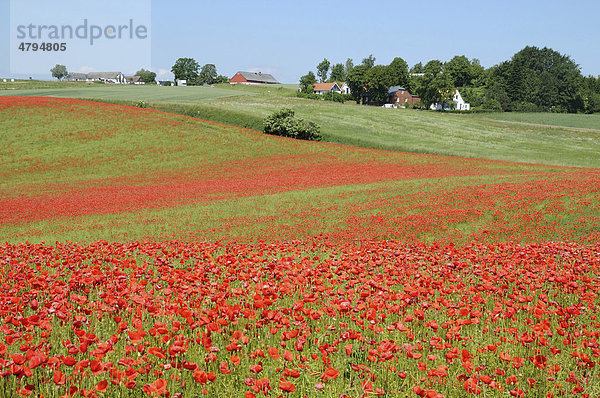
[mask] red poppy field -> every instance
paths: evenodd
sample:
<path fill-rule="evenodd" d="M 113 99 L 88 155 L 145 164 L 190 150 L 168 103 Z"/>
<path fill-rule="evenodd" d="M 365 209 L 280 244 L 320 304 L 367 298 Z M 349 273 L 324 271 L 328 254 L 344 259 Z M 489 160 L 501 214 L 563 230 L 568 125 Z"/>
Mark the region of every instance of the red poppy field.
<path fill-rule="evenodd" d="M 160 112 L 83 101 L 40 98 L 0 97 L 0 126 L 4 139 L 0 154 L 0 230 L 6 243 L 0 246 L 1 287 L 0 390 L 4 396 L 113 396 L 336 397 L 391 396 L 427 397 L 486 396 L 548 397 L 600 395 L 598 295 L 600 175 L 596 169 L 557 167 L 370 150 L 269 137 L 253 131 Z"/>

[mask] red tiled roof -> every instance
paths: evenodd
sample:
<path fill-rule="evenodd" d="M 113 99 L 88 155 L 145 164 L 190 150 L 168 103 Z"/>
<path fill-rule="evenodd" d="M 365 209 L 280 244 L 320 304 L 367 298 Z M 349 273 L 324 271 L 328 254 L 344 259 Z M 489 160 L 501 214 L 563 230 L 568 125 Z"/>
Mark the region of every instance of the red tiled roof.
<path fill-rule="evenodd" d="M 332 89 L 332 87 L 337 83 L 317 83 L 313 85 L 314 91 L 328 91 Z"/>

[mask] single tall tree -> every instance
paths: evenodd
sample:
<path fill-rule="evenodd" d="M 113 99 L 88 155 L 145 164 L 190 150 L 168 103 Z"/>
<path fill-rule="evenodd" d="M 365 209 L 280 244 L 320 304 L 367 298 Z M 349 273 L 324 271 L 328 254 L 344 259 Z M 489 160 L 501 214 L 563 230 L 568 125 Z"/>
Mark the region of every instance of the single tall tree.
<path fill-rule="evenodd" d="M 393 84 L 393 73 L 391 73 L 389 66 L 377 65 L 367 70 L 365 79 L 367 83 L 366 84 L 366 93 L 371 103 L 385 103 L 388 99 L 388 90 Z"/>
<path fill-rule="evenodd" d="M 397 57 L 388 65 L 388 71 L 390 75 L 391 79 L 391 86 L 401 86 L 410 91 L 411 87 L 410 86 L 409 78 L 408 65 L 404 59 Z"/>
<path fill-rule="evenodd" d="M 55 67 L 51 68 L 51 72 L 53 77 L 58 78 L 56 79 L 61 80 L 64 78 L 69 74 L 65 65 L 56 64 Z"/>
<path fill-rule="evenodd" d="M 318 64 L 317 69 L 317 76 L 319 77 L 320 81 L 320 82 L 324 82 L 327 80 L 327 76 L 330 65 L 330 62 L 326 59 L 325 59 L 320 63 Z"/>
<path fill-rule="evenodd" d="M 336 63 L 338 64 L 333 65 L 331 69 L 331 75 L 329 81 L 333 82 L 338 81 L 345 81 L 344 65 L 340 63 Z"/>
<path fill-rule="evenodd" d="M 352 99 L 356 101 L 357 105 L 361 103 L 363 96 L 366 92 L 367 78 L 367 73 L 369 69 L 364 65 L 358 65 L 353 68 L 347 76 L 346 81 L 350 89 Z"/>
<path fill-rule="evenodd" d="M 350 58 L 348 58 L 345 63 L 344 71 L 344 75 L 347 79 L 347 77 L 352 69 L 354 68 L 354 64 L 352 59 Z"/>

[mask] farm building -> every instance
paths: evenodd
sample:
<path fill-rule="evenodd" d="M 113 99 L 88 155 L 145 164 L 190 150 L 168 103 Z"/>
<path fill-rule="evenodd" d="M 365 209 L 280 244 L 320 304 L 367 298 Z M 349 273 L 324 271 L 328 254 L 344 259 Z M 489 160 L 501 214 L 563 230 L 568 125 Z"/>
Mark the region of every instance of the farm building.
<path fill-rule="evenodd" d="M 430 107 L 431 110 L 448 110 L 453 109 L 462 111 L 466 111 L 470 110 L 470 103 L 465 102 L 457 89 L 453 96 L 452 100 L 454 108 L 450 107 L 448 103 L 444 102 L 443 104 L 432 104 Z"/>
<path fill-rule="evenodd" d="M 270 74 L 264 74 L 260 72 L 257 73 L 253 72 L 237 72 L 230 80 L 230 84 L 281 84 Z"/>
<path fill-rule="evenodd" d="M 87 74 L 81 73 L 69 73 L 66 78 L 67 81 L 87 81 L 88 77 L 87 78 Z"/>
<path fill-rule="evenodd" d="M 334 83 L 317 83 L 313 84 L 313 89 L 315 94 L 323 95 L 324 94 L 332 92 L 341 93 L 341 89 L 336 82 L 332 82 Z"/>
<path fill-rule="evenodd" d="M 351 92 L 350 88 L 347 83 L 343 82 L 336 82 L 340 88 L 342 94 L 351 94 Z"/>
<path fill-rule="evenodd" d="M 96 81 L 107 83 L 123 84 L 127 84 L 126 77 L 120 72 L 91 72 L 86 74 L 80 73 L 70 73 L 65 80 L 70 81 L 87 81 L 91 82 Z"/>
<path fill-rule="evenodd" d="M 127 83 L 130 84 L 137 84 L 135 85 L 145 84 L 145 82 L 140 78 L 142 77 L 135 75 L 137 76 L 126 76 L 125 78 Z"/>
<path fill-rule="evenodd" d="M 420 98 L 411 94 L 404 88 L 400 86 L 393 86 L 389 88 L 388 93 L 389 99 L 389 103 L 402 106 L 406 104 L 410 104 L 411 105 L 415 103 L 420 101 Z"/>
<path fill-rule="evenodd" d="M 91 72 L 87 74 L 88 80 L 93 81 L 98 81 L 107 83 L 124 84 L 126 83 L 125 76 L 120 72 Z"/>
<path fill-rule="evenodd" d="M 350 94 L 350 89 L 348 85 L 344 82 L 334 82 L 330 83 L 317 83 L 313 84 L 313 89 L 315 94 L 319 94 L 321 95 L 326 93 L 335 92 L 342 94 Z"/>

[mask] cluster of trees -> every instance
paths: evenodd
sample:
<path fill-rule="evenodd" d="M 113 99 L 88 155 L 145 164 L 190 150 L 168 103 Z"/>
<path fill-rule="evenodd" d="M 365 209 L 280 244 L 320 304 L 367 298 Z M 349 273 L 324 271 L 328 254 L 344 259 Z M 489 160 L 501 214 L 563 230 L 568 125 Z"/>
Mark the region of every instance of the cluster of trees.
<path fill-rule="evenodd" d="M 216 67 L 214 64 L 206 64 L 202 67 L 192 58 L 179 58 L 173 66 L 171 70 L 175 77 L 175 80 L 186 80 L 188 85 L 199 85 L 210 84 L 225 83 L 229 82 L 229 77 L 222 75 L 218 75 Z"/>
<path fill-rule="evenodd" d="M 435 103 L 449 102 L 457 88 L 472 108 L 502 111 L 529 111 L 582 112 L 589 113 L 600 112 L 600 81 L 595 77 L 582 75 L 578 66 L 569 56 L 563 55 L 551 49 L 528 46 L 518 52 L 509 60 L 485 70 L 477 59 L 469 59 L 464 56 L 455 56 L 449 61 L 431 60 L 424 65 L 419 62 L 410 69 L 402 58 L 397 57 L 388 65 L 376 65 L 373 55 L 363 59 L 361 64 L 355 66 L 350 58 L 344 64 L 338 63 L 333 65 L 326 59 L 317 65 L 316 74 L 311 71 L 300 78 L 301 92 L 312 92 L 312 85 L 318 81 L 325 82 L 344 81 L 350 86 L 352 99 L 359 103 L 385 103 L 388 99 L 388 89 L 392 86 L 402 86 L 412 94 L 421 98 L 420 106 L 426 108 Z"/>
<path fill-rule="evenodd" d="M 145 83 L 147 84 L 156 82 L 156 73 L 151 71 L 145 70 L 147 69 L 142 68 L 142 69 L 136 72 L 135 76 L 140 76 L 141 80 Z"/>
<path fill-rule="evenodd" d="M 590 76 L 584 77 L 581 73 L 579 67 L 569 56 L 561 54 L 549 48 L 540 48 L 529 46 L 518 52 L 509 60 L 492 67 L 485 71 L 479 85 L 466 86 L 463 96 L 469 99 L 473 105 L 489 109 L 508 111 L 523 111 L 580 112 L 591 113 L 600 111 L 600 87 L 598 79 Z"/>
<path fill-rule="evenodd" d="M 350 97 L 358 103 L 367 101 L 377 103 L 382 103 L 388 100 L 388 91 L 389 87 L 398 85 L 406 87 L 409 85 L 409 77 L 408 64 L 400 57 L 395 58 L 389 65 L 375 65 L 375 58 L 372 54 L 363 59 L 361 64 L 355 66 L 352 59 L 348 58 L 344 64 L 338 63 L 333 65 L 326 59 L 317 65 L 317 72 L 316 77 L 312 70 L 300 78 L 300 88 L 302 92 L 312 92 L 312 84 L 317 83 L 317 76 L 320 82 L 329 82 L 342 81 L 347 83 L 351 91 Z"/>

